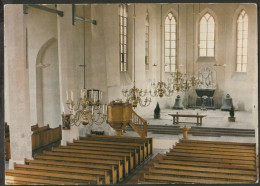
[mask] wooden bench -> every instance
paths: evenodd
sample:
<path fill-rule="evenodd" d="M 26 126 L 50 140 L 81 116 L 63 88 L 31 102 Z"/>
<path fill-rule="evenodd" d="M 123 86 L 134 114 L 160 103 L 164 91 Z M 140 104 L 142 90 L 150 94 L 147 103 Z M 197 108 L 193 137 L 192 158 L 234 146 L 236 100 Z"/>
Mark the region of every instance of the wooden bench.
<path fill-rule="evenodd" d="M 88 159 L 72 157 L 62 157 L 58 156 L 44 155 L 36 155 L 35 154 L 34 159 L 39 160 L 52 160 L 66 162 L 82 163 L 86 164 L 99 165 L 108 165 L 112 166 L 113 165 L 117 170 L 118 180 L 121 181 L 123 180 L 123 166 L 120 162 L 119 160 L 113 160 L 95 159 L 94 158 L 92 159 L 88 158 Z"/>
<path fill-rule="evenodd" d="M 37 123 L 36 125 L 32 125 L 31 127 L 31 131 L 34 131 L 38 129 L 39 127 Z"/>
<path fill-rule="evenodd" d="M 64 173 L 80 175 L 95 176 L 97 176 L 101 179 L 99 180 L 104 180 L 105 185 L 106 184 L 110 184 L 110 180 L 111 178 L 109 173 L 108 175 L 108 171 L 104 170 L 96 170 L 84 169 L 86 170 L 81 169 L 64 167 L 58 167 L 43 165 L 28 165 L 16 164 L 15 162 L 14 167 L 14 169 L 18 170 L 41 171 L 57 173 Z"/>
<path fill-rule="evenodd" d="M 137 183 L 164 183 L 168 184 L 173 183 L 177 184 L 192 183 L 234 183 L 255 183 L 257 180 L 257 175 L 255 149 L 255 144 L 246 143 L 223 142 L 192 140 L 179 140 L 179 142 L 168 152 L 162 158 L 159 162 L 154 164 L 154 167 L 149 169 L 148 175 L 144 175 L 144 180 L 141 180 Z M 247 151 L 240 152 L 238 151 L 241 147 L 246 149 Z"/>
<path fill-rule="evenodd" d="M 103 182 L 99 180 L 99 177 L 92 176 L 86 175 L 75 175 L 64 173 L 53 173 L 34 170 L 35 171 L 24 170 L 6 169 L 5 172 L 7 176 L 24 177 L 38 179 L 42 179 L 58 181 L 73 182 L 75 183 L 73 184 L 102 184 Z"/>
<path fill-rule="evenodd" d="M 192 124 L 202 125 L 202 118 L 207 116 L 205 115 L 199 115 L 198 113 L 196 114 L 179 114 L 178 112 L 175 114 L 167 114 L 173 117 L 173 124 L 185 123 Z M 194 122 L 180 122 L 179 119 L 181 117 L 186 117 L 193 118 L 197 118 L 196 123 Z"/>
<path fill-rule="evenodd" d="M 187 140 L 179 139 L 179 142 L 182 143 L 203 144 L 209 144 L 224 145 L 239 146 L 239 147 L 244 146 L 252 147 L 255 148 L 256 146 L 256 144 L 254 143 L 246 143 L 232 142 L 216 141 L 211 141 L 195 140 Z"/>
<path fill-rule="evenodd" d="M 52 152 L 62 152 L 80 154 L 85 154 L 100 155 L 104 155 L 120 157 L 125 158 L 126 156 L 126 158 L 129 163 L 129 172 L 134 169 L 134 158 L 130 152 L 112 152 L 114 151 L 106 152 L 98 150 L 94 150 L 80 149 L 62 148 L 52 148 Z"/>
<path fill-rule="evenodd" d="M 118 182 L 117 175 L 117 168 L 116 168 L 112 165 L 113 166 L 107 165 L 94 164 L 90 164 L 71 162 L 64 162 L 52 160 L 33 160 L 25 159 L 25 163 L 32 165 L 40 165 L 53 167 L 64 167 L 69 169 L 88 170 L 94 170 L 103 171 L 107 171 L 110 176 L 111 174 L 112 178 L 111 183 L 115 184 L 116 183 Z"/>
<path fill-rule="evenodd" d="M 96 145 L 90 144 L 89 146 L 87 145 L 81 145 L 80 143 L 76 145 L 73 143 L 67 143 L 67 146 L 59 146 L 60 149 L 68 149 L 83 150 L 96 151 L 100 151 L 105 153 L 108 152 L 114 152 L 125 153 L 127 157 L 129 152 L 131 156 L 130 159 L 130 165 L 132 168 L 132 162 L 134 162 L 134 167 L 138 166 L 139 164 L 139 158 L 140 156 L 138 151 L 133 147 L 134 148 L 125 149 L 117 148 L 112 145 L 111 146 L 105 145 L 99 145 L 101 144 Z"/>
<path fill-rule="evenodd" d="M 126 156 L 113 156 L 106 154 L 108 155 L 101 155 L 89 153 L 85 152 L 86 153 L 82 153 L 74 154 L 76 153 L 71 154 L 70 152 L 53 152 L 43 151 L 44 156 L 45 155 L 54 156 L 65 157 L 82 158 L 90 160 L 92 159 L 97 160 L 112 160 L 119 161 L 119 164 L 122 165 L 122 170 L 124 170 L 124 172 L 123 176 L 126 177 L 128 175 L 129 171 L 129 161 L 127 161 Z"/>
<path fill-rule="evenodd" d="M 129 143 L 111 142 L 98 141 L 86 140 L 73 140 L 74 144 L 75 145 L 79 144 L 85 146 L 89 146 L 89 144 L 92 144 L 93 146 L 102 145 L 100 146 L 104 145 L 109 146 L 107 145 L 114 146 L 116 148 L 123 148 L 127 149 L 131 148 L 136 149 L 139 153 L 140 157 L 139 158 L 140 161 L 138 162 L 141 163 L 145 158 L 147 153 L 145 144 Z"/>
<path fill-rule="evenodd" d="M 49 125 L 45 126 L 42 127 L 38 128 L 37 128 L 33 131 L 32 138 L 32 150 L 35 150 L 41 148 L 57 141 L 61 140 L 61 126 L 54 128 L 49 128 Z"/>
<path fill-rule="evenodd" d="M 7 125 L 6 121 L 5 123 L 5 160 L 8 161 L 9 161 L 10 157 L 11 159 L 10 143 L 10 136 L 9 129 L 9 125 Z"/>
<path fill-rule="evenodd" d="M 214 172 L 214 173 L 207 172 L 203 172 L 198 169 L 186 170 L 188 169 L 181 169 L 173 167 L 166 169 L 165 169 L 159 165 L 156 165 L 155 168 L 151 169 L 150 167 L 149 172 L 149 174 L 154 175 L 163 175 L 176 176 L 174 175 L 181 176 L 186 176 L 188 175 L 193 177 L 202 178 L 204 177 L 209 178 L 214 178 L 216 181 L 217 184 L 218 180 L 228 179 L 231 182 L 235 182 L 244 181 L 248 183 L 249 182 L 253 182 L 255 181 L 255 177 L 250 175 L 251 176 L 237 175 L 233 175 L 225 173 Z"/>
<path fill-rule="evenodd" d="M 115 141 L 135 143 L 145 143 L 148 150 L 147 151 L 147 155 L 149 155 L 153 154 L 153 138 L 148 138 L 132 137 L 115 136 L 108 136 L 104 135 L 102 136 L 86 135 L 86 139 L 93 139 L 106 141 L 110 140 L 108 141 Z"/>

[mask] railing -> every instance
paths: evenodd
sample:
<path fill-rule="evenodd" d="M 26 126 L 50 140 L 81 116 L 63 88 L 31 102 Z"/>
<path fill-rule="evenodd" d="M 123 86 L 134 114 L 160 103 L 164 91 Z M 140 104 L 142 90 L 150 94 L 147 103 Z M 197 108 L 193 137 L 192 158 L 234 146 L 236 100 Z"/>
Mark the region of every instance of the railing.
<path fill-rule="evenodd" d="M 145 120 L 141 117 L 133 110 L 132 111 L 132 119 L 130 123 L 130 126 L 141 136 L 139 137 L 146 138 L 147 136 L 147 121 Z"/>

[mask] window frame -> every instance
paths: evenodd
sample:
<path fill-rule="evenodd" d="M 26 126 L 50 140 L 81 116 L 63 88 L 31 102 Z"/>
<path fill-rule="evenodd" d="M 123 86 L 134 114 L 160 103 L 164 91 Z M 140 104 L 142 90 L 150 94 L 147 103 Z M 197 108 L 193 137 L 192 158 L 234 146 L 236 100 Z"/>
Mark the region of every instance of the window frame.
<path fill-rule="evenodd" d="M 149 70 L 150 54 L 149 50 L 150 50 L 149 44 L 150 42 L 150 29 L 149 14 L 148 9 L 146 13 L 145 28 L 145 70 Z"/>
<path fill-rule="evenodd" d="M 198 47 L 199 45 L 198 50 L 198 55 L 199 59 L 201 57 L 215 57 L 216 51 L 216 28 L 217 24 L 216 26 L 216 21 L 214 17 L 211 13 L 207 11 L 207 12 L 204 13 L 203 16 L 200 17 L 199 22 L 198 29 L 199 27 L 198 32 L 198 40 L 199 44 Z M 214 43 L 213 56 L 207 56 L 207 43 L 208 39 L 207 41 L 208 35 L 208 26 L 207 27 L 206 38 L 205 42 L 206 40 L 206 54 L 205 56 L 201 56 L 200 53 L 200 51 L 201 47 L 200 49 L 201 42 L 200 38 L 201 28 L 201 22 L 202 18 L 207 14 L 208 14 L 213 18 L 214 22 Z M 208 25 L 208 21 L 207 24 Z"/>
<path fill-rule="evenodd" d="M 119 18 L 119 66 L 120 72 L 127 72 L 128 68 L 128 8 L 127 4 L 120 4 L 119 6 L 118 4 Z M 127 56 L 124 59 L 125 62 L 124 63 L 121 59 L 122 56 L 121 49 L 122 44 L 123 46 L 123 55 Z M 124 44 L 124 39 L 123 40 L 122 42 L 121 38 L 122 34 L 121 33 L 121 29 L 122 27 L 126 27 L 122 29 L 123 37 L 125 36 L 126 40 L 126 44 Z M 123 16 L 125 15 L 121 15 L 121 8 L 123 5 L 123 10 L 127 11 L 126 12 L 126 17 Z M 121 17 L 123 17 L 123 22 L 121 25 Z M 126 18 L 126 25 L 124 26 L 124 21 Z M 125 30 L 126 35 L 123 34 Z M 124 48 L 125 50 L 127 52 L 124 52 Z M 123 68 L 121 67 L 123 66 Z M 122 64 L 123 62 L 123 65 Z"/>
<path fill-rule="evenodd" d="M 164 72 L 167 73 L 171 73 L 176 72 L 177 68 L 178 50 L 177 50 L 179 45 L 178 44 L 178 26 L 179 28 L 178 22 L 176 18 L 176 17 L 172 11 L 169 11 L 165 17 L 164 22 L 164 27 L 163 27 L 160 29 L 164 28 L 164 33 L 163 31 L 164 39 L 163 37 L 164 44 L 163 42 L 164 54 Z M 172 14 L 172 19 L 176 20 L 175 21 L 175 28 L 176 26 L 175 35 L 175 40 L 174 39 L 173 41 L 175 41 L 175 51 L 175 55 L 176 56 L 171 56 L 171 50 L 174 49 L 174 48 L 171 48 L 171 42 L 170 43 L 170 48 L 166 48 L 165 46 L 166 38 L 166 30 L 165 32 L 166 24 L 166 19 L 167 19 L 169 14 Z M 170 51 L 169 56 L 167 56 L 170 60 L 168 66 L 169 64 L 169 71 L 166 71 L 166 62 L 165 64 L 166 58 L 166 49 L 169 49 Z M 175 62 L 174 67 L 175 65 L 175 69 L 176 70 L 172 71 L 171 66 L 172 66 L 171 62 L 171 58 L 173 58 L 175 57 Z M 171 25 L 170 28 L 170 32 L 168 32 L 170 35 L 170 37 L 168 41 L 172 41 L 171 39 L 171 33 L 175 33 L 173 32 L 171 32 Z"/>
<path fill-rule="evenodd" d="M 241 9 L 241 10 L 238 15 L 236 21 L 236 59 L 235 64 L 236 62 L 235 68 L 235 72 L 242 73 L 247 73 L 248 56 L 248 35 L 249 37 L 248 32 L 248 20 L 247 23 L 247 46 L 246 48 L 247 52 L 246 56 L 247 60 L 246 58 L 246 63 L 243 63 L 243 48 L 244 50 L 243 45 L 244 36 L 243 33 L 244 29 L 243 31 L 244 21 L 244 17 L 246 14 L 248 19 L 248 14 L 246 10 L 245 9 Z M 241 61 L 240 66 L 241 64 L 240 71 L 238 71 L 238 47 L 239 49 L 238 44 L 238 20 L 244 10 L 245 14 L 242 18 L 242 36 L 241 41 L 242 39 L 242 43 L 241 46 L 242 44 L 241 50 L 242 54 L 240 55 L 241 57 Z M 246 71 L 243 71 L 243 66 L 245 65 L 246 67 Z"/>

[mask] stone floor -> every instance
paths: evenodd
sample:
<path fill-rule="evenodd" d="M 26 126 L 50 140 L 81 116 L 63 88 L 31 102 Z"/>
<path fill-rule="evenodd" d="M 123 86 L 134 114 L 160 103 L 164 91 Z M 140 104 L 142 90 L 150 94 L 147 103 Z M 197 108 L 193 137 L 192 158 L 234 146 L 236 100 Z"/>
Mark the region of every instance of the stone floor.
<path fill-rule="evenodd" d="M 196 110 L 190 109 L 179 110 L 165 109 L 161 109 L 161 119 L 153 119 L 153 113 L 145 115 L 141 115 L 148 123 L 148 125 L 173 125 L 173 118 L 167 114 L 177 113 L 176 112 L 184 114 L 195 114 L 199 113 L 207 116 L 203 118 L 202 125 L 201 127 L 227 128 L 250 129 L 255 129 L 255 125 L 253 119 L 253 115 L 251 112 L 237 111 L 235 112 L 236 122 L 228 122 L 229 112 L 217 110 L 209 110 L 203 111 L 199 109 L 194 109 Z M 148 132 L 148 137 L 153 137 L 154 147 L 155 153 L 164 153 L 170 149 L 177 141 L 183 137 L 183 134 L 177 135 L 169 135 L 155 134 Z M 249 143 L 256 143 L 256 137 L 246 137 L 228 136 L 214 137 L 200 136 L 196 136 L 188 135 L 189 139 L 199 140 L 218 141 L 242 142 Z M 196 122 L 196 118 L 180 118 L 180 121 L 190 122 Z M 139 136 L 134 132 L 127 131 L 127 133 L 122 134 L 125 136 Z M 187 126 L 194 126 L 199 127 L 194 124 L 184 124 Z M 180 127 L 185 125 L 183 124 L 179 124 Z"/>

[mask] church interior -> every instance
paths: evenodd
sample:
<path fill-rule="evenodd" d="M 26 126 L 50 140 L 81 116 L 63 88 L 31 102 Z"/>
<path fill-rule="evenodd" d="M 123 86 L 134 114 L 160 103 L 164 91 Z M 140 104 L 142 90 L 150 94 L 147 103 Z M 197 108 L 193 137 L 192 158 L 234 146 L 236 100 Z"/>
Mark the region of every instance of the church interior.
<path fill-rule="evenodd" d="M 258 183 L 258 42 L 257 5 L 248 3 L 152 3 L 121 4 L 9 4 L 4 6 L 4 37 L 5 149 L 5 184 L 50 184 L 54 185 L 95 184 L 199 184 Z"/>

